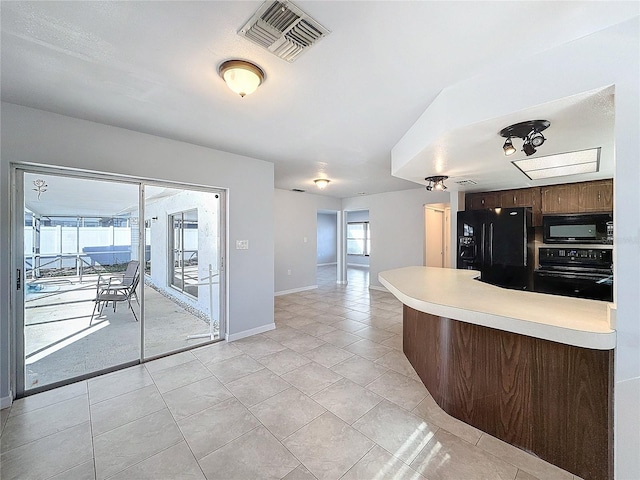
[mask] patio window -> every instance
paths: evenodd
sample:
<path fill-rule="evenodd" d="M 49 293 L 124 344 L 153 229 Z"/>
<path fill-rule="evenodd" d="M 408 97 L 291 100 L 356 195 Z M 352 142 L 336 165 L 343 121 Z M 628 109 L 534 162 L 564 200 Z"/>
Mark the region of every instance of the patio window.
<path fill-rule="evenodd" d="M 169 225 L 171 230 L 169 238 L 171 243 L 169 264 L 171 265 L 170 280 L 171 286 L 194 297 L 198 298 L 198 214 L 196 209 L 169 215 Z"/>
<path fill-rule="evenodd" d="M 347 254 L 351 255 L 370 256 L 370 233 L 369 222 L 349 222 L 347 225 Z"/>

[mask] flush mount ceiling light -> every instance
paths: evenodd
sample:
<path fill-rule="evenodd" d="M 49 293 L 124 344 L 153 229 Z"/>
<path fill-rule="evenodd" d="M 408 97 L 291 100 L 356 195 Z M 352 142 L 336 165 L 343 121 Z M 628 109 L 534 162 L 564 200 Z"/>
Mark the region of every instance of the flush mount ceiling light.
<path fill-rule="evenodd" d="M 328 184 L 329 184 L 330 180 L 322 178 L 314 180 L 314 182 L 319 189 L 321 190 L 325 189 Z"/>
<path fill-rule="evenodd" d="M 599 172 L 600 148 L 591 149 L 546 156 L 529 159 L 524 159 L 511 162 L 526 175 L 530 180 L 536 180 L 570 175 Z"/>
<path fill-rule="evenodd" d="M 432 176 L 424 178 L 428 183 L 425 190 L 429 191 L 436 190 L 443 191 L 447 189 L 446 185 L 444 184 L 444 180 L 448 179 L 448 176 Z"/>
<path fill-rule="evenodd" d="M 265 75 L 262 69 L 256 65 L 247 61 L 241 60 L 229 60 L 222 63 L 218 70 L 220 75 L 224 80 L 229 88 L 234 92 L 243 97 L 252 93 L 264 82 Z"/>
<path fill-rule="evenodd" d="M 521 122 L 504 128 L 499 133 L 501 136 L 506 138 L 505 142 L 503 146 L 503 150 L 506 156 L 514 154 L 516 150 L 512 143 L 512 138 L 516 137 L 523 139 L 523 146 L 522 151 L 528 156 L 532 155 L 537 152 L 536 148 L 542 145 L 546 139 L 541 132 L 550 127 L 550 122 L 546 120 L 532 120 Z"/>

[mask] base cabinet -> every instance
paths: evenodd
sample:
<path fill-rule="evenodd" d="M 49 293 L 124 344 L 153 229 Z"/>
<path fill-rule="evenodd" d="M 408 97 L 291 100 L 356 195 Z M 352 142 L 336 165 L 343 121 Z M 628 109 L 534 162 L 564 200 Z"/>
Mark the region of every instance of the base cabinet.
<path fill-rule="evenodd" d="M 423 313 L 404 305 L 403 351 L 434 399 L 447 413 L 485 432 L 539 457 L 586 480 L 613 479 L 613 350 L 596 350 L 571 346 Z"/>

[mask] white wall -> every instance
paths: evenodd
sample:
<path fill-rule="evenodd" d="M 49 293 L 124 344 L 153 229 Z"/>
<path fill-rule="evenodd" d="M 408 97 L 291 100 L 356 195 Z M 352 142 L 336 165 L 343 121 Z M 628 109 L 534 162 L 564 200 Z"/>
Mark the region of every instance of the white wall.
<path fill-rule="evenodd" d="M 337 213 L 325 213 L 321 212 L 317 214 L 317 265 L 332 264 L 337 263 Z"/>
<path fill-rule="evenodd" d="M 640 215 L 640 164 L 638 157 L 640 130 L 640 17 L 528 58 L 510 58 L 503 67 L 495 67 L 489 71 L 445 89 L 392 151 L 392 170 L 399 173 L 439 132 L 451 130 L 567 97 L 611 85 L 615 85 L 615 125 L 614 226 L 615 230 L 614 267 L 615 298 L 617 305 L 617 341 L 615 369 L 615 452 L 616 478 L 623 479 L 637 478 L 640 467 L 638 448 L 640 444 L 640 341 Z"/>
<path fill-rule="evenodd" d="M 317 286 L 317 216 L 318 210 L 340 210 L 341 203 L 339 199 L 330 197 L 292 191 L 276 189 L 274 206 L 275 218 L 275 293 L 280 294 L 298 290 L 313 288 Z"/>
<path fill-rule="evenodd" d="M 370 226 L 372 230 L 372 238 L 370 262 L 370 286 L 381 287 L 378 277 L 379 273 L 386 270 L 408 266 L 423 265 L 424 247 L 424 205 L 428 203 L 447 203 L 451 200 L 448 192 L 429 192 L 424 187 L 415 189 L 342 199 L 342 203 L 344 211 L 357 210 L 368 210 Z M 457 197 L 453 195 L 451 201 L 452 210 L 457 210 Z"/>
<path fill-rule="evenodd" d="M 227 264 L 229 288 L 229 333 L 237 335 L 249 330 L 255 331 L 273 325 L 274 246 L 273 197 L 274 167 L 271 163 L 172 140 L 5 103 L 2 103 L 0 207 L 0 278 L 2 282 L 0 294 L 0 397 L 5 398 L 9 395 L 10 354 L 9 349 L 9 278 L 15 279 L 15 273 L 10 271 L 9 241 L 10 201 L 9 162 L 31 162 L 48 165 L 56 165 L 96 171 L 224 188 L 228 188 L 228 235 L 231 247 L 237 239 L 249 240 L 249 250 L 230 249 Z"/>

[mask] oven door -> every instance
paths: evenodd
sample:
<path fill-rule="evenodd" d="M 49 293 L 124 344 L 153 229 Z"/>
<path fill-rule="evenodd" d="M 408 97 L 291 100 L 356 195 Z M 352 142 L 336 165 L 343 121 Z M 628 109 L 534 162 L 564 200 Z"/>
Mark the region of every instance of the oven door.
<path fill-rule="evenodd" d="M 605 301 L 613 301 L 613 287 L 612 276 L 607 274 L 569 271 L 545 270 L 538 270 L 534 271 L 534 292 L 575 297 L 582 298 Z"/>

